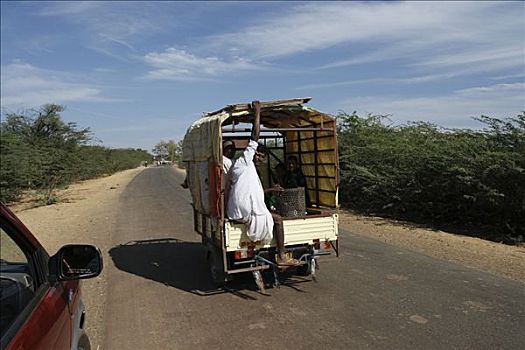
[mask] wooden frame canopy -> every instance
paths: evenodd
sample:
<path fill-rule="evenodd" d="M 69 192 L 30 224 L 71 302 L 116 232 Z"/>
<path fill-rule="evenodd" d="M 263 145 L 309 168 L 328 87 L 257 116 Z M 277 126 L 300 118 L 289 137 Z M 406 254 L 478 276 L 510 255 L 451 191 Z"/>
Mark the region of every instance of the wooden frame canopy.
<path fill-rule="evenodd" d="M 260 131 L 283 132 L 294 131 L 299 128 L 303 131 L 332 131 L 335 126 L 335 119 L 329 115 L 303 105 L 309 102 L 312 98 L 300 98 L 284 100 L 266 101 L 260 102 L 260 122 L 263 127 Z M 251 103 L 241 103 L 227 106 L 217 111 L 205 114 L 208 117 L 224 113 L 228 114 L 228 118 L 224 120 L 222 124 L 224 132 L 245 132 L 250 131 L 246 128 L 236 129 L 234 125 L 242 123 L 251 123 L 254 119 L 254 111 Z M 230 129 L 223 127 L 233 125 Z M 334 123 L 329 126 L 325 124 L 331 124 L 332 121 Z"/>
<path fill-rule="evenodd" d="M 288 100 L 262 101 L 258 103 L 261 138 L 265 135 L 278 135 L 283 141 L 283 150 L 285 155 L 296 155 L 299 159 L 303 172 L 307 179 L 307 185 L 310 196 L 317 205 L 332 208 L 338 207 L 339 164 L 338 160 L 336 118 L 303 105 L 309 102 L 312 98 L 297 98 Z M 213 112 L 205 113 L 203 117 L 193 123 L 188 130 L 183 142 L 183 160 L 190 163 L 195 162 L 205 162 L 219 166 L 222 162 L 222 142 L 224 138 L 232 139 L 246 139 L 252 130 L 249 125 L 255 121 L 256 103 L 248 103 L 232 104 Z"/>

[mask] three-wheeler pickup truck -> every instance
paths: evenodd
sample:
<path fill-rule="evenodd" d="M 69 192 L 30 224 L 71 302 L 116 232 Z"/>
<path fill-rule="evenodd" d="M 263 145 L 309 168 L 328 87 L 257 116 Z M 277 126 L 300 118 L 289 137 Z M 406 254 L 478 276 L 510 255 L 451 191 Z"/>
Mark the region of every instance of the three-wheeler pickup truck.
<path fill-rule="evenodd" d="M 267 160 L 258 170 L 264 188 L 272 187 L 276 172 L 292 155 L 297 161 L 306 181 L 301 198 L 306 198 L 306 203 L 282 203 L 287 212 L 283 212 L 284 242 L 286 254 L 298 260 L 300 265 L 288 269 L 300 275 L 315 275 L 317 260 L 322 255 L 339 254 L 338 235 L 338 195 L 339 171 L 335 118 L 311 108 L 304 106 L 311 98 L 294 99 L 229 105 L 217 111 L 205 114 L 190 126 L 183 140 L 183 160 L 186 165 L 188 186 L 193 199 L 194 229 L 202 238 L 202 242 L 206 247 L 210 273 L 215 284 L 221 285 L 239 273 L 252 272 L 259 289 L 264 288 L 260 271 L 267 270 L 273 278 L 274 285 L 279 285 L 279 274 L 283 267 L 276 265 L 275 238 L 269 243 L 251 241 L 246 234 L 246 229 L 243 223 L 226 218 L 225 177 L 223 170 L 223 142 L 231 139 L 239 152 L 245 149 L 254 128 L 259 128 L 259 142 L 265 145 L 268 153 Z"/>

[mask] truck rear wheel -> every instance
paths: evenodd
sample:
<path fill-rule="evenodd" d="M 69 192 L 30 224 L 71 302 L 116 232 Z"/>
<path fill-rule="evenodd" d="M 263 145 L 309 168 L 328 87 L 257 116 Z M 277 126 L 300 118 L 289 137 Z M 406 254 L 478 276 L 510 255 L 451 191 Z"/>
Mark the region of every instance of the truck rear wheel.
<path fill-rule="evenodd" d="M 211 245 L 208 245 L 208 263 L 210 275 L 213 283 L 217 286 L 223 286 L 225 282 L 226 278 L 222 256 L 218 249 Z"/>
<path fill-rule="evenodd" d="M 297 275 L 303 276 L 307 276 L 311 275 L 312 271 L 312 266 L 310 262 L 309 263 L 302 265 L 298 266 L 296 271 Z"/>

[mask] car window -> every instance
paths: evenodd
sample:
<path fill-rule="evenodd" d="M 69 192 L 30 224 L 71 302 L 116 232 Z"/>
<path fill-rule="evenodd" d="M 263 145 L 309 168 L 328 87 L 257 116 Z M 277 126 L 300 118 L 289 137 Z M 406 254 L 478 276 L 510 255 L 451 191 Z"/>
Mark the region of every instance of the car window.
<path fill-rule="evenodd" d="M 31 300 L 35 292 L 35 280 L 31 270 L 28 256 L 22 247 L 15 242 L 1 227 L 0 230 L 0 303 L 1 307 L 0 320 L 0 338 L 13 322 L 22 312 Z"/>
<path fill-rule="evenodd" d="M 23 251 L 7 234 L 4 230 L 0 228 L 0 255 L 5 262 L 18 263 L 23 263 L 27 264 L 27 259 Z"/>

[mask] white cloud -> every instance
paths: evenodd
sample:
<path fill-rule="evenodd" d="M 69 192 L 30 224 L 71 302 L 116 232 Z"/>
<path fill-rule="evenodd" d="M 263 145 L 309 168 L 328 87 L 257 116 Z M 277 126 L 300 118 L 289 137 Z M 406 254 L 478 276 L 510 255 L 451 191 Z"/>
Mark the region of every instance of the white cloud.
<path fill-rule="evenodd" d="M 96 7 L 101 5 L 102 3 L 94 1 L 81 1 L 69 2 L 59 1 L 57 2 L 49 2 L 46 7 L 40 10 L 37 14 L 41 16 L 73 15 L 76 14 L 83 13 Z"/>
<path fill-rule="evenodd" d="M 240 58 L 234 58 L 227 61 L 214 56 L 206 57 L 199 57 L 184 50 L 173 48 L 169 48 L 162 53 L 152 52 L 145 55 L 144 60 L 147 64 L 155 69 L 147 73 L 147 77 L 152 79 L 167 80 L 180 80 L 203 79 L 213 77 L 222 74 L 237 71 L 261 69 L 250 62 Z"/>
<path fill-rule="evenodd" d="M 525 72 L 522 72 L 522 73 L 506 75 L 502 75 L 493 77 L 490 77 L 491 80 L 501 80 L 514 79 L 521 78 L 525 77 Z"/>
<path fill-rule="evenodd" d="M 402 43 L 405 47 L 411 46 L 430 45 L 434 42 L 457 42 L 479 40 L 479 37 L 472 37 L 473 34 L 490 33 L 489 40 L 493 37 L 493 31 L 508 27 L 477 22 L 480 18 L 490 16 L 499 5 L 494 3 L 444 2 L 430 2 L 424 3 L 410 2 L 349 3 L 341 2 L 333 3 L 315 3 L 297 6 L 284 13 L 261 20 L 259 24 L 240 30 L 239 32 L 215 36 L 210 38 L 222 46 L 232 46 L 253 54 L 257 57 L 270 57 L 287 55 L 302 51 L 320 49 L 348 42 L 368 42 L 372 40 L 388 44 L 393 40 L 410 40 Z M 522 14 L 515 13 L 514 17 L 519 20 Z M 519 26 L 513 25 L 511 29 Z"/>
<path fill-rule="evenodd" d="M 505 83 L 487 86 L 469 88 L 465 89 L 457 90 L 456 93 L 469 96 L 478 97 L 482 98 L 484 94 L 489 94 L 496 93 L 501 94 L 514 93 L 518 94 L 521 93 L 522 100 L 525 105 L 525 83 L 521 82 L 519 83 Z"/>
<path fill-rule="evenodd" d="M 85 29 L 84 35 L 87 47 L 100 53 L 115 57 L 123 54 L 118 50 L 124 47 L 131 51 L 136 51 L 134 43 L 138 41 L 161 31 L 167 27 L 165 14 L 153 4 L 130 2 L 88 2 L 59 2 L 49 3 L 36 14 L 42 16 L 55 17 L 59 16 Z"/>
<path fill-rule="evenodd" d="M 115 71 L 117 70 L 108 68 L 100 67 L 96 67 L 98 68 L 94 68 L 93 71 L 99 73 L 112 73 L 117 72 Z"/>
<path fill-rule="evenodd" d="M 496 48 L 490 47 L 473 50 L 469 50 L 468 52 L 458 52 L 443 54 L 429 58 L 424 61 L 414 64 L 417 66 L 427 66 L 438 67 L 460 65 L 468 65 L 483 62 L 497 61 L 514 60 L 517 64 L 519 59 L 523 59 L 523 50 L 518 47 L 498 47 Z"/>
<path fill-rule="evenodd" d="M 27 108 L 36 107 L 48 103 L 62 103 L 74 101 L 85 101 L 102 102 L 117 101 L 103 96 L 100 89 L 84 84 L 73 82 L 74 78 L 63 72 L 53 71 L 40 69 L 28 64 L 18 62 L 1 67 L 1 101 L 2 107 L 11 108 L 15 108 L 22 107 Z"/>
<path fill-rule="evenodd" d="M 322 70 L 398 59 L 403 61 L 403 74 L 426 76 L 432 80 L 445 79 L 453 76 L 475 74 L 479 72 L 496 72 L 507 75 L 514 72 L 502 71 L 523 67 L 525 23 L 523 17 L 525 7 L 522 3 L 486 2 L 329 2 L 291 3 L 287 9 L 270 15 L 254 16 L 252 24 L 233 32 L 194 38 L 191 50 L 185 51 L 177 49 L 158 50 L 144 55 L 145 62 L 156 69 L 147 75 L 156 79 L 199 79 L 237 70 L 257 69 L 261 66 L 269 67 L 260 60 L 271 61 L 304 53 L 330 49 L 339 50 L 332 62 L 324 55 L 325 62 L 316 63 Z M 90 37 L 87 47 L 117 59 L 126 60 L 122 47 L 136 54 L 139 40 L 158 34 L 169 32 L 176 42 L 178 35 L 178 7 L 169 3 L 83 2 L 78 3 L 58 2 L 47 6 L 40 14 L 47 16 L 60 16 L 85 28 Z"/>
<path fill-rule="evenodd" d="M 345 86 L 353 85 L 372 84 L 387 83 L 391 83 L 395 81 L 392 79 L 373 78 L 371 79 L 359 79 L 346 81 L 330 82 L 324 83 L 304 84 L 294 89 L 297 90 L 305 90 L 318 89 L 331 88 Z"/>
<path fill-rule="evenodd" d="M 272 59 L 330 48 L 338 48 L 337 60 L 319 66 L 325 69 L 402 59 L 404 65 L 414 73 L 437 76 L 438 71 L 444 77 L 520 68 L 525 58 L 524 46 L 525 34 L 525 25 L 523 21 L 524 5 L 516 3 L 486 2 L 370 2 L 366 3 L 344 2 L 325 2 L 295 6 L 285 13 L 262 19 L 256 24 L 235 32 L 209 37 L 208 50 L 219 50 L 223 52 L 241 52 L 252 60 Z"/>
<path fill-rule="evenodd" d="M 525 109 L 525 83 L 516 83 L 514 84 L 499 84 L 458 90 L 446 95 L 424 97 L 408 98 L 397 96 L 364 96 L 347 99 L 339 104 L 340 109 L 348 112 L 355 110 L 363 116 L 367 113 L 388 115 L 392 115 L 392 119 L 397 122 L 418 121 L 422 120 L 432 122 L 444 127 L 459 127 L 463 128 L 480 126 L 469 117 L 477 117 L 481 115 L 487 115 L 502 118 L 515 116 Z"/>

